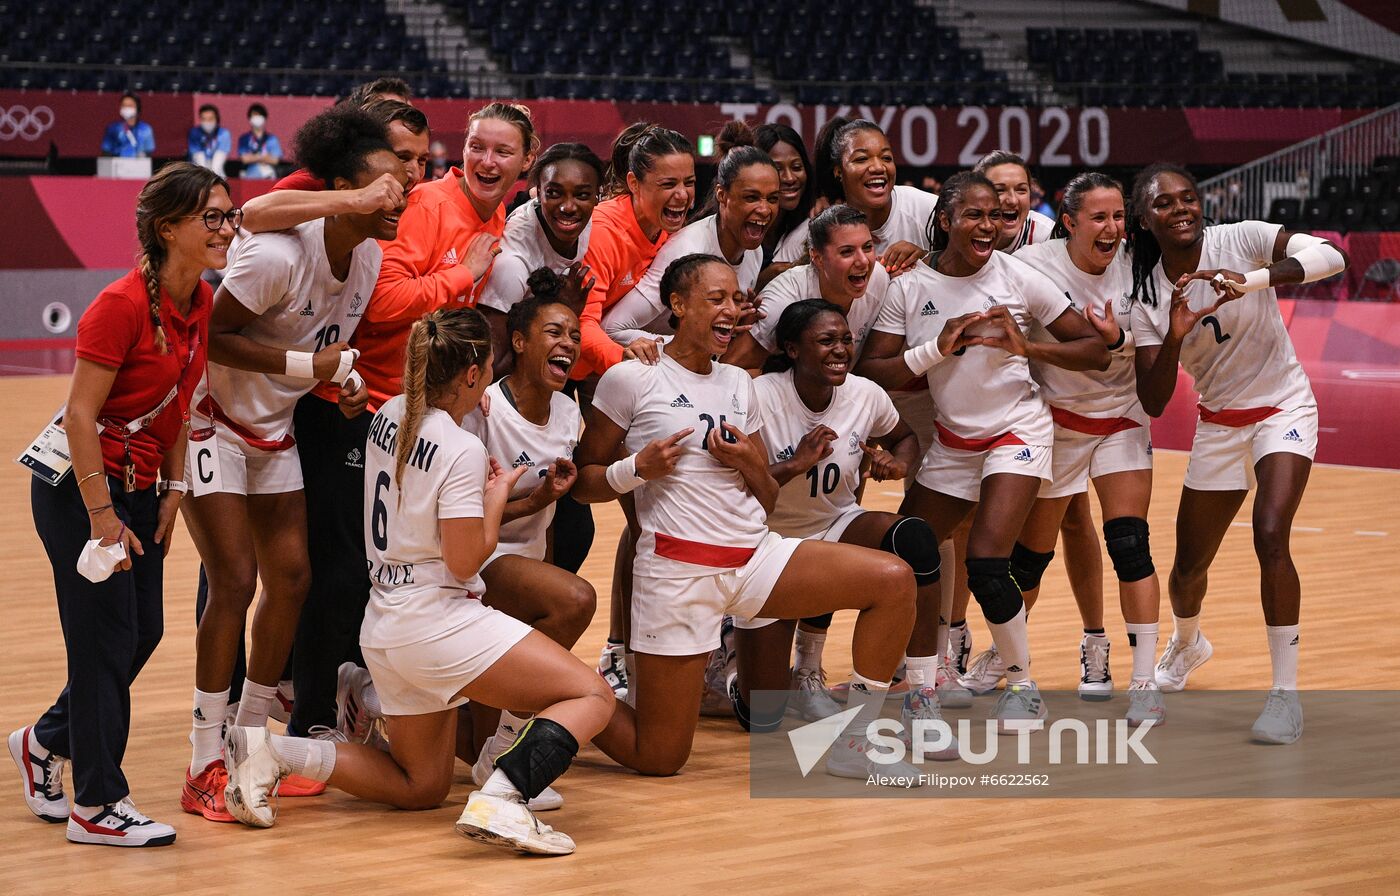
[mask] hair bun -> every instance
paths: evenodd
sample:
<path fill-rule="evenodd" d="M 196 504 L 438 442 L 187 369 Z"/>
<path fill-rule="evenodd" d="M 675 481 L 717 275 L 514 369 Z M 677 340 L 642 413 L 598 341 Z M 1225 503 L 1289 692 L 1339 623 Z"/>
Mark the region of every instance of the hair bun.
<path fill-rule="evenodd" d="M 737 120 L 733 120 L 725 124 L 716 138 L 717 153 L 722 157 L 734 148 L 755 145 L 755 136 L 753 130 L 744 122 Z"/>

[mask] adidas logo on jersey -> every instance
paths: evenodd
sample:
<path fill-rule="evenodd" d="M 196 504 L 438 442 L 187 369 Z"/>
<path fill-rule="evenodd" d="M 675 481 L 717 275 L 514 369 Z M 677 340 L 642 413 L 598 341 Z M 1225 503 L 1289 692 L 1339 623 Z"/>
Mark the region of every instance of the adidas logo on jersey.
<path fill-rule="evenodd" d="M 776 461 L 779 462 L 790 460 L 794 457 L 795 451 L 793 445 L 788 445 L 779 451 L 776 456 Z"/>
<path fill-rule="evenodd" d="M 1288 441 L 1301 442 L 1302 440 L 1301 436 L 1297 429 L 1295 428 L 1289 430 L 1283 437 L 1283 441 Z"/>
<path fill-rule="evenodd" d="M 523 466 L 532 467 L 535 465 L 534 461 L 529 457 L 528 453 L 522 451 L 520 455 L 513 461 L 512 466 L 514 468 Z"/>
<path fill-rule="evenodd" d="M 682 392 L 676 399 L 671 402 L 670 406 L 674 408 L 693 408 L 694 406 Z"/>
<path fill-rule="evenodd" d="M 924 304 L 920 312 L 920 316 L 930 316 L 937 315 L 940 313 L 931 300 Z"/>
<path fill-rule="evenodd" d="M 633 285 L 635 281 L 632 273 L 630 271 L 625 273 L 619 282 L 619 286 L 626 286 Z"/>
<path fill-rule="evenodd" d="M 1032 454 L 1029 447 L 1023 447 L 1014 457 L 1013 459 L 1019 462 L 1030 462 L 1033 458 Z"/>
<path fill-rule="evenodd" d="M 314 314 L 312 303 L 309 298 L 306 305 L 299 313 L 300 316 L 313 316 Z"/>
<path fill-rule="evenodd" d="M 440 261 L 440 266 L 456 266 L 459 262 L 455 247 L 451 247 L 442 257 Z"/>

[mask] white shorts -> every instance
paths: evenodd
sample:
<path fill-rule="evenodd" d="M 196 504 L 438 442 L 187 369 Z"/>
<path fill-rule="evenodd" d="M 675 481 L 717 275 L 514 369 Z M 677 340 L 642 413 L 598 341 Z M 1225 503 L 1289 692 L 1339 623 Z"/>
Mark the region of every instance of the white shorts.
<path fill-rule="evenodd" d="M 839 542 L 844 532 L 855 519 L 869 511 L 858 507 L 842 513 L 824 530 L 799 538 L 803 541 L 816 541 L 832 543 Z M 760 617 L 748 618 L 735 617 L 732 622 L 737 629 L 753 630 L 763 628 L 778 620 L 771 618 Z"/>
<path fill-rule="evenodd" d="M 1060 498 L 1087 492 L 1090 480 L 1113 473 L 1152 469 L 1151 430 L 1146 426 L 1139 426 L 1102 436 L 1083 433 L 1056 424 L 1052 466 L 1052 481 L 1043 485 L 1039 493 L 1039 498 Z"/>
<path fill-rule="evenodd" d="M 532 631 L 530 626 L 474 599 L 469 601 L 473 608 L 466 622 L 447 632 L 427 640 L 390 648 L 362 647 L 362 653 L 386 715 L 421 715 L 451 709 L 468 701 L 456 695 L 489 668 Z"/>
<path fill-rule="evenodd" d="M 752 618 L 761 611 L 792 555 L 803 540 L 783 537 L 769 531 L 745 566 L 699 577 L 658 577 L 634 574 L 631 614 L 631 646 L 634 651 L 653 655 L 688 656 L 706 653 L 719 646 L 722 616 L 733 615 L 738 620 Z"/>
<path fill-rule="evenodd" d="M 1052 472 L 1052 447 L 1044 445 L 1003 445 L 983 451 L 972 451 L 948 447 L 935 438 L 924 457 L 916 478 L 918 483 L 926 488 L 952 497 L 975 502 L 980 501 L 981 483 L 985 477 L 1000 473 L 1016 474 L 1050 480 Z"/>
<path fill-rule="evenodd" d="M 1314 459 L 1318 437 L 1318 413 L 1315 405 L 1305 405 L 1277 413 L 1257 423 L 1236 427 L 1198 421 L 1184 482 L 1187 488 L 1203 491 L 1252 489 L 1255 483 L 1254 467 L 1264 456 L 1284 451 Z"/>
<path fill-rule="evenodd" d="M 303 489 L 303 477 L 298 451 L 295 445 L 279 451 L 268 451 L 253 447 L 219 424 L 214 438 L 217 448 L 217 479 L 209 493 L 230 493 L 243 495 L 287 493 Z M 187 471 L 187 477 L 192 475 L 192 469 Z"/>

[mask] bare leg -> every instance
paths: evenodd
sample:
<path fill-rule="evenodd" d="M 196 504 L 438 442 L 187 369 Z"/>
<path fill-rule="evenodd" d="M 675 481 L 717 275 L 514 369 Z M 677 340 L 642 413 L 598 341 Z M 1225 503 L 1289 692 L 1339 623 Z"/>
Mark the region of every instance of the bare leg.
<path fill-rule="evenodd" d="M 1304 456 L 1278 451 L 1261 459 L 1255 466 L 1258 488 L 1253 509 L 1254 546 L 1261 567 L 1261 598 L 1266 624 L 1271 626 L 1296 625 L 1300 616 L 1301 584 L 1291 556 L 1289 543 L 1292 525 L 1310 474 L 1311 461 Z"/>
<path fill-rule="evenodd" d="M 1247 495 L 1245 490 L 1203 491 L 1183 487 L 1176 528 L 1177 542 L 1176 554 L 1169 580 L 1169 591 L 1174 615 L 1187 619 L 1199 615 L 1206 591 L 1208 570 L 1231 523 Z"/>

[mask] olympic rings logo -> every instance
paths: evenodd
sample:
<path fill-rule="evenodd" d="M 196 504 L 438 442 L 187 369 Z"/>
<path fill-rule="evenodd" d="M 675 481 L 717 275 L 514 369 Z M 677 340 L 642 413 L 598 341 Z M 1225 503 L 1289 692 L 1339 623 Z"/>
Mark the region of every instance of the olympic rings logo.
<path fill-rule="evenodd" d="M 17 138 L 32 142 L 36 140 L 55 124 L 55 113 L 47 106 L 36 106 L 31 110 L 23 106 L 16 105 L 6 109 L 0 106 L 0 140 L 12 140 Z"/>

